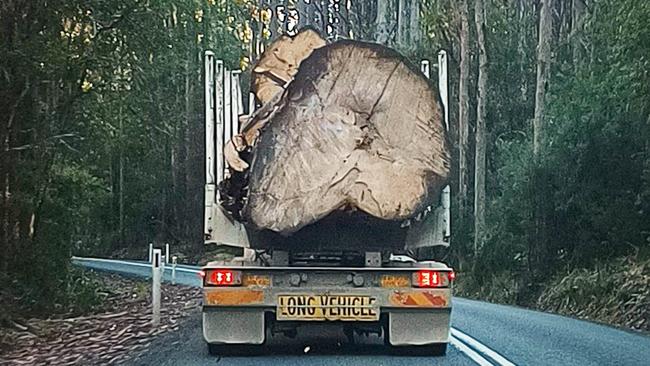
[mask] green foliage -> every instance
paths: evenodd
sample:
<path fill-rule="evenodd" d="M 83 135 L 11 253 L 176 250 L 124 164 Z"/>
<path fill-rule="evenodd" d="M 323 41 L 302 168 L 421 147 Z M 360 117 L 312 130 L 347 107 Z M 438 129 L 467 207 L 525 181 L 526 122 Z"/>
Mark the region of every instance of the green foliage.
<path fill-rule="evenodd" d="M 11 291 L 30 306 L 53 310 L 56 303 L 66 308 L 65 293 L 80 295 L 83 303 L 92 303 L 93 297 L 69 270 L 70 255 L 107 255 L 124 248 L 145 247 L 148 242 L 173 242 L 201 244 L 202 173 L 203 125 L 202 52 L 212 48 L 230 66 L 237 66 L 244 50 L 236 32 L 237 24 L 250 16 L 245 6 L 221 1 L 118 1 L 6 0 L 0 8 L 0 110 L 5 118 L 0 126 L 0 140 L 4 143 L 0 158 L 1 197 L 0 202 L 0 271 Z"/>
<path fill-rule="evenodd" d="M 551 291 L 544 278 L 537 275 L 541 269 L 551 275 L 569 268 L 589 268 L 617 257 L 639 253 L 640 259 L 650 251 L 650 27 L 646 26 L 650 15 L 649 3 L 630 0 L 591 0 L 584 14 L 584 26 L 572 30 L 571 12 L 563 2 L 556 2 L 558 17 L 554 19 L 553 63 L 547 88 L 546 121 L 546 141 L 538 166 L 532 160 L 532 119 L 535 106 L 536 48 L 537 21 L 534 10 L 526 1 L 520 10 L 515 2 L 486 1 L 486 31 L 489 81 L 488 100 L 487 232 L 481 252 L 475 258 L 472 245 L 471 221 L 461 227 L 454 225 L 452 266 L 460 267 L 464 274 L 459 283 L 460 294 L 484 299 L 533 305 L 540 291 Z M 459 59 L 455 46 L 458 26 L 457 9 L 443 1 L 427 7 L 424 15 L 431 46 L 450 48 L 452 61 Z M 533 218 L 536 202 L 548 204 L 544 213 L 549 233 L 543 248 L 533 248 L 535 229 Z M 532 187 L 532 172 L 548 176 L 547 187 Z M 457 81 L 451 64 L 452 127 L 454 122 L 454 91 Z M 531 257 L 543 252 L 544 262 L 537 263 Z M 513 286 L 517 291 L 500 291 L 501 286 Z M 505 283 L 509 275 L 518 279 L 516 283 Z M 472 217 L 470 204 L 464 217 Z M 607 289 L 595 288 L 596 292 L 606 293 Z M 576 309 L 588 304 L 576 302 Z"/>
<path fill-rule="evenodd" d="M 48 272 L 42 270 L 46 275 L 39 275 L 33 271 L 35 276 L 31 281 L 19 278 L 10 279 L 4 276 L 0 276 L 0 283 L 3 288 L 1 292 L 3 298 L 0 302 L 1 320 L 4 318 L 9 319 L 16 317 L 20 318 L 30 314 L 49 314 L 53 311 L 74 315 L 99 309 L 103 306 L 102 288 L 101 283 L 94 272 L 71 267 L 67 272 L 58 268 L 50 273 L 54 278 L 46 278 Z M 36 283 L 39 279 L 43 283 Z"/>
<path fill-rule="evenodd" d="M 647 165 L 650 160 L 649 148 L 650 132 L 650 77 L 647 72 L 650 61 L 650 31 L 644 21 L 650 14 L 650 8 L 647 3 L 628 1 L 621 2 L 601 1 L 597 6 L 587 25 L 588 34 L 598 51 L 597 57 L 581 60 L 571 68 L 560 63 L 551 92 L 550 134 L 547 167 L 554 170 L 555 210 L 558 239 L 564 241 L 555 248 L 567 253 L 572 261 L 586 265 L 592 261 L 631 252 L 638 245 L 647 245 L 650 231 L 650 213 L 647 200 L 641 198 L 647 194 Z"/>

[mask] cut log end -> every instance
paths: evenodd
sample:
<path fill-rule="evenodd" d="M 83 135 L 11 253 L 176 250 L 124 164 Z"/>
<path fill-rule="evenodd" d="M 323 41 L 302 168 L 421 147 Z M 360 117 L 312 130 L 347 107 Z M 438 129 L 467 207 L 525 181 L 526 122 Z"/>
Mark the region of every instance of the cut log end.
<path fill-rule="evenodd" d="M 294 79 L 272 105 L 263 106 L 268 110 L 264 118 L 258 117 L 256 131 L 259 135 L 253 148 L 247 180 L 248 189 L 243 191 L 241 217 L 253 227 L 285 234 L 293 233 L 340 210 L 358 210 L 378 219 L 396 221 L 408 219 L 437 202 L 439 193 L 449 174 L 450 156 L 438 95 L 427 79 L 396 52 L 380 45 L 351 41 L 341 41 L 314 50 L 300 65 Z"/>

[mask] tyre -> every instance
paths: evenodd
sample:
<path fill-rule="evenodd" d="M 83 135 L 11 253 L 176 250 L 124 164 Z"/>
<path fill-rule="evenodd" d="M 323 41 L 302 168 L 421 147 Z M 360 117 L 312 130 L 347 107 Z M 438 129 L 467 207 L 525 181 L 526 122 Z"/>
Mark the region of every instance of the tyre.
<path fill-rule="evenodd" d="M 436 343 L 438 344 L 426 345 L 428 346 L 423 346 L 425 350 L 426 354 L 433 356 L 443 356 L 446 354 L 448 343 Z"/>
<path fill-rule="evenodd" d="M 447 349 L 447 343 L 437 343 L 435 344 L 426 345 L 410 346 L 389 346 L 393 354 L 403 356 L 445 356 Z"/>

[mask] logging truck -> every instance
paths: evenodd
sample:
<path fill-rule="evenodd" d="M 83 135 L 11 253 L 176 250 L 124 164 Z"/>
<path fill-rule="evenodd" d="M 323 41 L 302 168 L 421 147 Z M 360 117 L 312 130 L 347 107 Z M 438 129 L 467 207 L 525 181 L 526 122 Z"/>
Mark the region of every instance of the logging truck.
<path fill-rule="evenodd" d="M 204 54 L 205 82 L 205 204 L 204 237 L 206 245 L 237 249 L 236 258 L 210 262 L 202 268 L 203 286 L 202 324 L 204 338 L 211 354 L 223 354 L 236 350 L 258 348 L 272 336 L 294 337 L 307 327 L 339 326 L 351 343 L 371 334 L 379 335 L 390 349 L 415 349 L 438 355 L 445 354 L 449 339 L 454 271 L 445 264 L 416 255 L 433 246 L 448 246 L 450 237 L 450 189 L 443 179 L 432 180 L 436 169 L 422 168 L 423 181 L 401 165 L 395 149 L 387 147 L 383 154 L 370 148 L 379 138 L 357 135 L 347 139 L 345 127 L 337 127 L 338 121 L 358 112 L 348 126 L 357 126 L 363 118 L 364 124 L 353 131 L 380 131 L 382 120 L 367 122 L 382 111 L 389 111 L 396 96 L 385 102 L 379 99 L 392 91 L 389 80 L 402 71 L 401 82 L 407 82 L 417 94 L 405 108 L 413 109 L 414 126 L 386 127 L 416 134 L 427 125 L 423 133 L 430 145 L 443 144 L 447 127 L 447 62 L 444 50 L 438 54 L 438 89 L 429 80 L 429 61 L 422 61 L 420 69 L 403 67 L 404 60 L 378 46 L 347 42 L 328 50 L 320 44 L 294 62 L 286 62 L 286 72 L 274 72 L 262 61 L 253 69 L 252 92 L 242 93 L 241 71 L 227 69 L 223 61 L 209 51 Z M 348 71 L 353 75 L 328 84 L 328 95 L 336 94 L 335 85 L 358 76 L 369 83 L 363 89 L 384 88 L 375 100 L 371 100 L 372 110 L 364 111 L 362 106 L 352 106 L 352 113 L 339 108 L 355 97 L 355 90 L 343 91 L 338 99 L 306 98 L 334 73 L 340 78 Z M 348 63 L 337 72 L 320 66 L 319 62 L 335 63 L 337 55 L 345 46 L 369 60 L 387 59 L 357 72 L 344 69 L 358 63 Z M 391 165 L 381 166 L 360 184 L 362 173 L 375 166 L 360 156 L 348 173 L 328 172 L 329 165 L 343 165 L 359 151 L 390 161 Z M 391 192 L 390 199 L 397 200 L 408 193 L 413 209 L 401 200 L 393 212 L 378 193 L 382 184 L 399 191 Z M 316 122 L 286 109 L 301 104 L 301 98 L 306 102 L 299 109 L 309 114 L 316 108 L 323 113 Z M 343 159 L 327 150 L 332 145 L 350 140 L 350 151 Z M 352 170 L 357 180 L 344 189 L 333 188 L 349 177 Z M 424 190 L 411 193 L 398 180 L 402 178 Z M 334 189 L 338 195 L 349 195 L 330 205 L 327 197 Z M 322 172 L 329 181 L 324 189 L 314 182 Z M 331 154 L 321 158 L 294 156 L 308 153 Z M 399 154 L 422 154 L 417 146 Z M 430 158 L 415 155 L 411 166 Z M 303 126 L 318 126 L 318 131 L 302 131 Z M 391 68 L 382 80 L 383 67 L 389 64 Z M 411 118 L 408 111 L 398 113 L 405 119 Z M 430 165 L 442 166 L 439 160 L 431 159 Z M 317 193 L 315 199 L 305 199 L 312 191 Z M 366 201 L 371 194 L 376 207 Z M 418 135 L 408 137 L 410 141 L 418 141 Z M 313 99 L 325 105 L 312 106 Z M 416 115 L 431 112 L 433 117 Z M 271 45 L 271 51 L 282 52 Z"/>

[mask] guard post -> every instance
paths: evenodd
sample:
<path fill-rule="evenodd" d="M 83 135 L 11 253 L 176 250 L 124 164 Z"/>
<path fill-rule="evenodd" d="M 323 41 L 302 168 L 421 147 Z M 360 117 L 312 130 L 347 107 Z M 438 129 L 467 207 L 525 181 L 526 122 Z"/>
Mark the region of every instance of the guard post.
<path fill-rule="evenodd" d="M 171 280 L 172 284 L 176 285 L 176 272 L 177 260 L 177 256 L 172 256 L 172 263 Z"/>
<path fill-rule="evenodd" d="M 162 256 L 161 249 L 153 249 L 152 274 L 152 325 L 155 326 L 159 325 L 160 321 L 161 301 L 161 294 Z"/>

